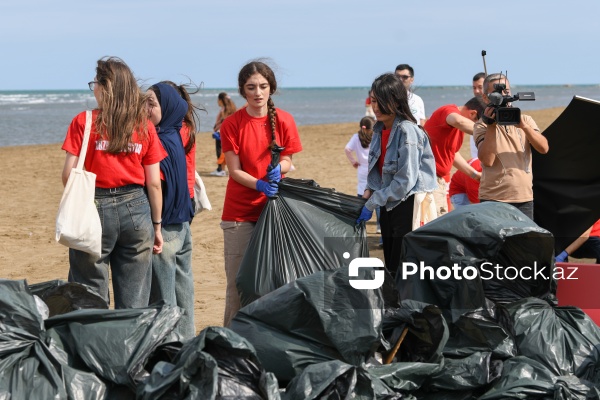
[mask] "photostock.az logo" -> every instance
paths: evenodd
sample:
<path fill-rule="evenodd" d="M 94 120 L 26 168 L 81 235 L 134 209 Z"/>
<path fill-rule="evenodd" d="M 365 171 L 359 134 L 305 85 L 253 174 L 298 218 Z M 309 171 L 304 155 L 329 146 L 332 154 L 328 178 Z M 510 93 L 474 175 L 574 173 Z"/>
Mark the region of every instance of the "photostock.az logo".
<path fill-rule="evenodd" d="M 383 261 L 377 258 L 363 258 L 359 257 L 352 260 L 349 265 L 349 277 L 359 277 L 359 268 L 374 268 L 374 279 L 350 279 L 349 282 L 352 287 L 356 289 L 378 289 L 383 285 L 385 273 L 384 270 L 384 265 Z"/>

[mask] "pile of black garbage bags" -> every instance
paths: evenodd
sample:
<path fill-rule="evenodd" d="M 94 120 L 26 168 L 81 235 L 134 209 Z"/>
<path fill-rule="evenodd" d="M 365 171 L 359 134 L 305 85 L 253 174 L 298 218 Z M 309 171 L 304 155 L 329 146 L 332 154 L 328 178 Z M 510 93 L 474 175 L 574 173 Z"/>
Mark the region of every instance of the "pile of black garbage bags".
<path fill-rule="evenodd" d="M 374 267 L 354 267 L 369 255 L 364 226 L 354 225 L 364 200 L 319 187 L 314 181 L 283 179 L 278 198 L 269 201 L 256 227 L 251 246 L 243 261 L 237 282 L 244 306 L 228 328 L 208 327 L 191 340 L 182 341 L 174 331 L 182 311 L 176 307 L 157 305 L 142 309 L 110 310 L 95 293 L 80 285 L 58 281 L 29 286 L 23 281 L 0 280 L 0 399 L 376 399 L 600 399 L 600 329 L 580 308 L 556 306 L 552 235 L 507 204 L 485 203 L 461 208 L 433 221 L 404 237 L 401 266 L 395 278 L 386 273 L 381 288 L 356 289 L 356 281 L 372 282 L 380 272 Z M 521 271 L 535 271 L 533 278 Z"/>

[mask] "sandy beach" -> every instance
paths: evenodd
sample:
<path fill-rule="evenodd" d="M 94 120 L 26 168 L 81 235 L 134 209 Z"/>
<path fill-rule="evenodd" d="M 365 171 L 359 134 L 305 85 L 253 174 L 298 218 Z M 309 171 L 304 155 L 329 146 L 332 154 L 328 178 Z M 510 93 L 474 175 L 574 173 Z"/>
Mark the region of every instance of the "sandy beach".
<path fill-rule="evenodd" d="M 60 144 L 0 148 L 0 184 L 3 189 L 0 210 L 0 278 L 16 280 L 25 278 L 29 284 L 68 278 L 68 249 L 55 242 L 54 235 L 56 211 L 62 194 L 61 173 L 65 156 Z M 196 216 L 191 226 L 194 241 L 193 264 L 195 284 L 195 311 L 196 327 L 198 331 L 207 326 L 222 324 L 224 305 L 225 279 L 223 260 L 223 236 L 219 226 L 227 178 L 209 176 L 215 167 L 214 141 L 209 133 L 200 133 L 197 137 L 197 169 L 203 178 L 213 210 L 203 212 Z M 354 195 L 356 190 L 356 171 L 349 163 L 344 153 L 344 146 L 358 127 L 359 115 L 356 122 L 323 125 L 301 126 L 299 130 L 304 149 L 292 159 L 297 169 L 290 173 L 289 177 L 313 179 L 323 187 L 334 188 L 340 192 Z M 549 126 L 564 108 L 553 108 L 548 110 L 528 111 L 542 130 Z M 375 218 L 368 224 L 369 244 L 371 256 L 383 258 L 383 254 L 377 246 L 378 238 L 375 234 Z M 470 158 L 468 136 L 461 151 L 466 159 Z"/>

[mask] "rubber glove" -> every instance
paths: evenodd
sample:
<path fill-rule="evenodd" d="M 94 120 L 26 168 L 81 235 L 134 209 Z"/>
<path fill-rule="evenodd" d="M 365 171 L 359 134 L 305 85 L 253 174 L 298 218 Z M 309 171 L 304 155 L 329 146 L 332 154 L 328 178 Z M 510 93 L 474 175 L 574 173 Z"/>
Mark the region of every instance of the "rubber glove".
<path fill-rule="evenodd" d="M 263 192 L 266 196 L 271 198 L 276 196 L 278 192 L 278 187 L 276 183 L 272 182 L 267 182 L 262 180 L 258 180 L 256 184 L 256 190 Z"/>
<path fill-rule="evenodd" d="M 370 211 L 366 206 L 363 206 L 360 215 L 357 220 L 356 223 L 359 224 L 364 221 L 364 222 L 368 221 L 372 218 L 373 212 L 374 211 Z"/>
<path fill-rule="evenodd" d="M 568 254 L 566 251 L 562 251 L 560 254 L 555 257 L 555 261 L 558 262 L 566 262 L 568 259 Z"/>
<path fill-rule="evenodd" d="M 218 132 L 214 132 L 212 135 L 212 137 L 216 140 L 220 141 L 221 140 L 220 133 Z"/>
<path fill-rule="evenodd" d="M 277 183 L 281 181 L 281 168 L 280 164 L 277 164 L 277 166 L 273 168 L 270 164 L 267 170 L 268 171 L 267 176 L 267 177 L 270 183 L 271 182 Z"/>

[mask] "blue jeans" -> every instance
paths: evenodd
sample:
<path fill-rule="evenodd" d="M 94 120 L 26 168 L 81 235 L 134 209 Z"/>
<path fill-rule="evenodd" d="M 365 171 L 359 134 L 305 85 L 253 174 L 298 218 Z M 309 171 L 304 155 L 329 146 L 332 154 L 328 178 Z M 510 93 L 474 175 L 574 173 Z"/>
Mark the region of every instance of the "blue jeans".
<path fill-rule="evenodd" d="M 154 232 L 151 220 L 150 207 L 147 196 L 142 187 L 133 185 L 115 189 L 112 193 L 107 189 L 96 189 L 95 201 L 102 225 L 102 252 L 99 260 L 87 253 L 70 249 L 69 254 L 70 267 L 68 280 L 88 285 L 97 292 L 109 304 L 109 267 L 111 272 L 115 305 L 115 309 L 147 307 L 149 298 L 151 278 L 152 249 L 154 242 Z"/>
<path fill-rule="evenodd" d="M 194 281 L 192 271 L 192 237 L 189 222 L 167 225 L 162 227 L 163 249 L 160 254 L 153 254 L 152 263 L 152 281 L 150 303 L 162 301 L 171 306 L 177 306 L 183 309 L 185 313 L 180 320 L 177 326 L 178 332 L 186 339 L 193 338 L 196 334 L 194 319 Z"/>
<path fill-rule="evenodd" d="M 471 203 L 468 198 L 467 194 L 463 193 L 457 193 L 459 194 L 455 194 L 450 197 L 451 203 L 454 209 L 457 209 L 464 206 L 468 205 L 472 204 Z"/>

